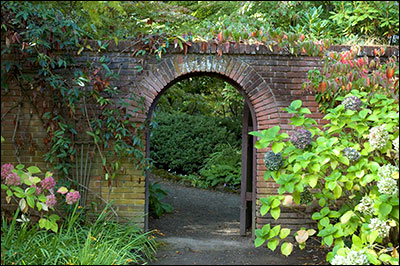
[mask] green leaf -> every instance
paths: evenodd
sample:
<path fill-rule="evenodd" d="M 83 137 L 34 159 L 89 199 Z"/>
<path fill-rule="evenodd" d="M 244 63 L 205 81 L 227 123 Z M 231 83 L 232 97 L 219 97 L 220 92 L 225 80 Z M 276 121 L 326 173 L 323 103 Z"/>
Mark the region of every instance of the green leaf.
<path fill-rule="evenodd" d="M 328 217 L 325 217 L 321 219 L 319 223 L 321 225 L 324 227 L 327 227 L 330 223 L 330 221 Z"/>
<path fill-rule="evenodd" d="M 279 237 L 282 239 L 286 238 L 290 233 L 292 231 L 288 228 L 285 228 L 281 229 L 281 230 L 279 234 Z"/>
<path fill-rule="evenodd" d="M 39 183 L 41 180 L 39 177 L 34 177 L 32 178 L 31 179 L 32 183 L 35 184 Z"/>
<path fill-rule="evenodd" d="M 280 152 L 280 150 L 281 152 L 284 146 L 284 143 L 280 142 L 274 142 L 272 145 L 272 151 L 276 154 Z"/>
<path fill-rule="evenodd" d="M 300 100 L 296 100 L 292 102 L 289 107 L 290 108 L 295 110 L 301 107 L 302 105 L 302 101 Z"/>
<path fill-rule="evenodd" d="M 293 249 L 293 244 L 286 242 L 284 242 L 281 247 L 281 253 L 286 256 L 289 256 L 291 253 Z"/>
<path fill-rule="evenodd" d="M 380 233 L 376 230 L 374 230 L 369 234 L 367 234 L 367 241 L 371 244 L 373 244 L 375 241 L 379 234 Z"/>
<path fill-rule="evenodd" d="M 320 214 L 321 212 L 322 217 L 323 217 L 329 214 L 330 213 L 330 209 L 327 207 L 323 207 L 325 208 L 321 209 Z"/>
<path fill-rule="evenodd" d="M 311 114 L 311 111 L 307 108 L 301 108 L 299 111 L 300 114 Z"/>
<path fill-rule="evenodd" d="M 31 166 L 27 168 L 28 172 L 32 174 L 41 173 L 41 171 L 38 167 L 34 166 Z"/>
<path fill-rule="evenodd" d="M 35 206 L 35 202 L 33 197 L 31 196 L 27 196 L 26 199 L 27 202 L 29 207 L 34 208 Z"/>
<path fill-rule="evenodd" d="M 280 228 L 281 226 L 279 225 L 277 225 L 270 230 L 269 238 L 271 238 L 277 236 L 279 234 Z"/>
<path fill-rule="evenodd" d="M 270 208 L 270 206 L 264 205 L 262 205 L 260 209 L 260 212 L 263 217 L 266 213 L 268 213 L 268 212 Z"/>
<path fill-rule="evenodd" d="M 40 194 L 38 198 L 40 200 L 38 201 L 45 202 L 46 202 L 47 199 L 45 195 L 41 194 Z"/>
<path fill-rule="evenodd" d="M 273 200 L 270 206 L 271 206 L 272 210 L 273 209 L 277 207 L 281 204 L 281 201 L 278 199 L 277 198 L 273 199 Z"/>
<path fill-rule="evenodd" d="M 336 185 L 336 186 L 333 191 L 333 193 L 336 199 L 340 198 L 342 194 L 342 189 L 340 185 Z"/>
<path fill-rule="evenodd" d="M 333 236 L 331 235 L 329 235 L 323 238 L 323 239 L 326 245 L 329 247 L 333 244 Z"/>
<path fill-rule="evenodd" d="M 382 263 L 377 259 L 377 255 L 375 251 L 370 249 L 368 249 L 366 253 L 365 253 L 370 263 L 374 264 L 375 265 L 379 265 Z"/>
<path fill-rule="evenodd" d="M 390 255 L 386 254 L 381 254 L 379 257 L 380 260 L 384 262 L 388 262 L 390 261 L 392 257 Z"/>
<path fill-rule="evenodd" d="M 319 212 L 315 212 L 314 214 L 313 212 L 312 219 L 314 220 L 318 220 L 322 218 L 323 217 Z"/>
<path fill-rule="evenodd" d="M 255 247 L 259 247 L 259 246 L 263 245 L 266 240 L 266 239 L 261 237 L 257 237 L 255 240 Z"/>
<path fill-rule="evenodd" d="M 345 224 L 355 215 L 353 211 L 350 210 L 346 212 L 340 219 L 341 223 L 344 224 Z"/>
<path fill-rule="evenodd" d="M 318 180 L 318 176 L 314 175 L 310 176 L 309 175 L 308 183 L 312 189 L 313 188 L 317 185 Z"/>
<path fill-rule="evenodd" d="M 386 203 L 382 203 L 379 207 L 379 215 L 383 217 L 385 217 L 392 211 L 392 207 L 391 205 Z"/>
<path fill-rule="evenodd" d="M 353 233 L 352 240 L 353 245 L 360 249 L 363 247 L 363 246 L 361 238 L 354 234 Z"/>
<path fill-rule="evenodd" d="M 271 209 L 271 215 L 276 221 L 279 217 L 280 215 L 280 208 L 278 207 Z"/>
<path fill-rule="evenodd" d="M 24 167 L 24 165 L 20 164 L 18 164 L 15 168 L 19 170 L 23 169 Z"/>
<path fill-rule="evenodd" d="M 279 239 L 278 238 L 274 238 L 274 239 L 268 241 L 267 245 L 269 249 L 272 249 L 270 250 L 274 251 L 279 243 Z"/>

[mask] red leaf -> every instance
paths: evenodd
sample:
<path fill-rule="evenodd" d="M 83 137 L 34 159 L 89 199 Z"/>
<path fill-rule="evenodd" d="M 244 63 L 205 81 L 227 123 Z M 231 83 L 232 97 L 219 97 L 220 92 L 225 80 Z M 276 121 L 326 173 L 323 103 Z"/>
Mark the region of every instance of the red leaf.
<path fill-rule="evenodd" d="M 386 76 L 389 80 L 390 79 L 393 77 L 395 69 L 393 68 L 388 68 L 386 71 Z"/>
<path fill-rule="evenodd" d="M 223 32 L 221 31 L 218 35 L 219 42 L 220 41 L 224 40 L 223 39 Z"/>

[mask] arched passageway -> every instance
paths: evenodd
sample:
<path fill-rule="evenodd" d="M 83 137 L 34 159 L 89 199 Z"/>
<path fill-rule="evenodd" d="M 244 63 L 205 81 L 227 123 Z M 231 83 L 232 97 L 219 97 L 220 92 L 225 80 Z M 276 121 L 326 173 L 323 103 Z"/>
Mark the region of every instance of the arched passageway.
<path fill-rule="evenodd" d="M 256 130 L 257 121 L 254 108 L 248 96 L 242 87 L 236 82 L 230 78 L 220 74 L 209 72 L 195 72 L 182 75 L 168 83 L 155 97 L 151 105 L 147 114 L 146 133 L 146 154 L 149 159 L 150 157 L 150 122 L 155 108 L 162 95 L 171 87 L 175 84 L 185 79 L 202 76 L 212 76 L 224 80 L 237 89 L 244 99 L 244 105 L 242 119 L 242 134 L 241 179 L 240 202 L 240 206 L 238 206 L 240 210 L 240 235 L 245 236 L 248 230 L 252 228 L 251 232 L 254 232 L 255 227 L 256 207 L 254 188 L 256 188 L 256 151 L 253 144 L 254 144 L 253 137 L 249 136 L 248 132 Z M 149 201 L 148 199 L 149 173 L 146 174 L 146 213 L 149 213 Z M 146 227 L 148 227 L 148 215 L 145 220 Z M 210 202 L 207 204 L 211 205 L 214 203 Z"/>

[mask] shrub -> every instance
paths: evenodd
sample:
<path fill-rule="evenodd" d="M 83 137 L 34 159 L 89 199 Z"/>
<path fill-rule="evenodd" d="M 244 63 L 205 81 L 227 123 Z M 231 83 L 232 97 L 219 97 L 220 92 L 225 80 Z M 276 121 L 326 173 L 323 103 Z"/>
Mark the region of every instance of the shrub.
<path fill-rule="evenodd" d="M 164 213 L 167 212 L 167 213 L 172 212 L 173 208 L 170 204 L 162 202 L 161 200 L 166 196 L 168 191 L 164 190 L 158 182 L 154 182 L 154 183 L 150 182 L 149 185 L 149 206 L 150 212 L 153 217 L 158 218 Z"/>
<path fill-rule="evenodd" d="M 304 228 L 294 234 L 300 248 L 304 248 L 307 239 L 314 234 L 321 239 L 322 245 L 332 248 L 325 258 L 332 264 L 398 264 L 399 226 L 399 181 L 398 155 L 395 149 L 399 133 L 399 107 L 395 100 L 383 94 L 362 92 L 353 89 L 349 94 L 336 98 L 340 101 L 358 98 L 362 103 L 356 105 L 363 108 L 348 108 L 347 104 L 340 104 L 329 110 L 324 118 L 329 121 L 324 130 L 319 129 L 315 120 L 304 116 L 311 113 L 307 108 L 301 108 L 302 102 L 296 99 L 286 110 L 294 115 L 291 119 L 293 125 L 304 128 L 312 133 L 310 145 L 304 149 L 287 140 L 289 136 L 285 133 L 279 134 L 279 126 L 251 134 L 261 138 L 256 144 L 257 148 L 267 148 L 272 143 L 271 149 L 275 153 L 281 153 L 285 164 L 278 170 L 270 170 L 265 173 L 265 179 L 272 177 L 280 186 L 278 191 L 280 195 L 260 199 L 262 205 L 260 211 L 262 216 L 270 211 L 274 219 L 278 219 L 280 215 L 280 206 L 292 205 L 291 197 L 296 204 L 309 203 L 315 198 L 321 208 L 312 215 L 312 219 L 318 221 L 318 231 Z M 274 251 L 280 241 L 290 234 L 290 230 L 279 225 L 271 229 L 269 223 L 261 229 L 256 230 L 255 246 L 259 246 L 268 240 L 268 247 Z M 284 242 L 281 248 L 282 254 L 289 255 L 293 247 L 292 243 Z M 291 196 L 283 196 L 284 193 L 291 193 Z M 308 200 L 303 199 L 306 191 Z"/>
<path fill-rule="evenodd" d="M 185 114 L 176 114 L 158 113 L 154 121 L 158 125 L 152 129 L 151 144 L 151 157 L 154 161 L 157 168 L 168 169 L 172 172 L 176 172 L 180 174 L 189 174 L 197 172 L 203 167 L 207 157 L 218 150 L 217 147 L 220 143 L 230 144 L 235 147 L 239 146 L 241 142 L 240 127 L 239 130 L 234 129 L 234 123 L 227 119 L 218 118 L 199 115 L 193 116 Z"/>
<path fill-rule="evenodd" d="M 220 144 L 217 148 L 218 151 L 213 153 L 206 159 L 204 167 L 200 171 L 201 178 L 210 186 L 213 187 L 219 185 L 230 186 L 228 187 L 236 188 L 240 186 L 241 182 L 241 150 L 233 147 L 228 144 Z"/>

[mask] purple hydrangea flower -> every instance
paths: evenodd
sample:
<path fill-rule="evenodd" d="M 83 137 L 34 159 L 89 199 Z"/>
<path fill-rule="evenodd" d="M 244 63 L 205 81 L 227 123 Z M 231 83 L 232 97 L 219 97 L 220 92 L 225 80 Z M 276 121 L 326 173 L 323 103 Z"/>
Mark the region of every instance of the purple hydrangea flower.
<path fill-rule="evenodd" d="M 266 166 L 268 170 L 275 171 L 279 170 L 279 169 L 283 164 L 283 160 L 280 152 L 276 154 L 272 151 L 268 151 L 265 155 L 264 157 L 264 161 Z"/>
<path fill-rule="evenodd" d="M 358 97 L 354 96 L 348 96 L 350 97 L 346 97 L 342 102 L 342 103 L 345 107 L 346 110 L 360 111 L 361 110 L 362 102 Z"/>
<path fill-rule="evenodd" d="M 72 204 L 77 202 L 80 198 L 80 196 L 79 191 L 73 191 L 75 192 L 71 192 L 67 193 L 66 198 L 66 203 L 70 205 L 72 205 Z"/>
<path fill-rule="evenodd" d="M 48 177 L 44 179 L 41 182 L 42 187 L 45 189 L 50 190 L 54 188 L 56 184 L 56 181 L 52 178 L 54 177 Z"/>
<path fill-rule="evenodd" d="M 53 208 L 55 205 L 57 201 L 56 202 L 56 198 L 54 194 L 51 194 L 47 196 L 46 199 L 46 205 L 51 208 Z"/>
<path fill-rule="evenodd" d="M 7 185 L 11 186 L 16 185 L 20 185 L 21 183 L 20 177 L 15 173 L 10 172 L 5 178 L 4 184 L 5 183 Z"/>
<path fill-rule="evenodd" d="M 43 189 L 39 186 L 35 184 L 34 184 L 30 187 L 34 187 L 35 189 L 35 195 L 38 196 L 43 192 Z"/>
<path fill-rule="evenodd" d="M 3 164 L 1 168 L 1 177 L 2 179 L 6 179 L 7 176 L 11 173 L 14 168 L 15 167 L 11 164 Z"/>
<path fill-rule="evenodd" d="M 297 129 L 292 135 L 290 139 L 293 145 L 300 149 L 304 149 L 311 144 L 312 137 L 312 133 L 310 131 L 303 129 Z"/>
<path fill-rule="evenodd" d="M 361 156 L 360 153 L 355 150 L 356 149 L 346 147 L 343 151 L 343 153 L 349 160 L 354 162 L 358 160 L 360 157 Z"/>

